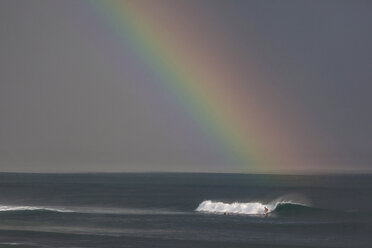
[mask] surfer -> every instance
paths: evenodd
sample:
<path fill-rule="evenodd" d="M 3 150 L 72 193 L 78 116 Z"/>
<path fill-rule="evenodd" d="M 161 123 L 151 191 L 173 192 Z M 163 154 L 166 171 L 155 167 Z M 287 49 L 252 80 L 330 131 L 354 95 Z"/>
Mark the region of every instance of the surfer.
<path fill-rule="evenodd" d="M 224 212 L 224 215 L 228 215 L 228 212 Z"/>
<path fill-rule="evenodd" d="M 264 207 L 264 213 L 266 217 L 268 214 L 269 209 L 265 206 Z"/>

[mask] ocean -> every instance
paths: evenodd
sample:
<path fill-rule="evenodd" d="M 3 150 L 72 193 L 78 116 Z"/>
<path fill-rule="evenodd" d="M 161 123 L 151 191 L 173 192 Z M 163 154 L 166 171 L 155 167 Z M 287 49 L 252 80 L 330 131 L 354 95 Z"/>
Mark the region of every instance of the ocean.
<path fill-rule="evenodd" d="M 0 247 L 111 247 L 157 247 L 161 248 L 196 247 L 372 247 L 372 175 L 272 175 L 185 173 L 134 173 L 112 174 L 32 174 L 0 173 Z M 269 213 L 264 215 L 264 207 L 269 208 Z"/>

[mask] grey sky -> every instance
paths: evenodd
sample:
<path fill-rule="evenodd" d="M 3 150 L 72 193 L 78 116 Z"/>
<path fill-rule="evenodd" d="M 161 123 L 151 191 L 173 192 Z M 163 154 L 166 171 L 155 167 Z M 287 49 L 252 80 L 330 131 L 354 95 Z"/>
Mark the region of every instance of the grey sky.
<path fill-rule="evenodd" d="M 239 172 L 239 167 L 231 166 L 232 161 L 227 154 L 222 153 L 210 138 L 164 96 L 168 94 L 158 87 L 146 89 L 153 76 L 141 63 L 135 62 L 135 55 L 128 45 L 124 44 L 111 34 L 87 2 L 63 1 L 3 1 L 0 7 L 0 171 L 60 172 L 75 171 L 188 171 Z M 299 118 L 309 120 L 317 133 L 329 142 L 320 149 L 308 150 L 308 155 L 337 161 L 337 166 L 333 165 L 326 169 L 333 171 L 348 169 L 357 171 L 371 169 L 372 163 L 372 31 L 372 1 L 194 1 L 189 4 L 197 7 L 199 14 L 214 12 L 216 16 L 208 21 L 218 24 L 235 38 L 232 57 L 236 51 L 243 60 L 253 51 L 247 49 L 245 44 L 254 42 L 247 32 L 247 25 L 257 33 L 261 43 L 254 52 L 259 73 L 272 75 L 277 80 L 264 82 L 280 98 L 297 110 Z M 143 100 L 149 93 L 165 99 L 152 104 Z M 101 42 L 117 48 L 117 55 L 100 49 Z"/>

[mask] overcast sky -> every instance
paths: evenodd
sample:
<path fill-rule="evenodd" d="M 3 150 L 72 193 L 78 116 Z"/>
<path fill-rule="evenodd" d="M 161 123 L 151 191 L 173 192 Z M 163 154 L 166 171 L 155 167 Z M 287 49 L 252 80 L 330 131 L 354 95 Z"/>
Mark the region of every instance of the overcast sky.
<path fill-rule="evenodd" d="M 104 172 L 127 171 L 165 171 L 260 172 L 257 168 L 249 170 L 250 166 L 233 165 L 237 162 L 226 152 L 185 112 L 180 109 L 157 81 L 130 45 L 118 35 L 107 20 L 108 12 L 102 14 L 97 6 L 87 1 L 25 1 L 1 0 L 0 5 L 0 171 L 55 172 L 100 171 Z M 165 11 L 173 12 L 167 18 L 172 23 L 171 16 L 181 16 L 186 23 L 199 21 L 203 24 L 193 34 L 196 38 L 199 33 L 212 33 L 202 38 L 213 47 L 221 45 L 212 36 L 217 33 L 230 40 L 224 48 L 216 52 L 238 60 L 242 69 L 249 64 L 255 64 L 255 73 L 263 75 L 256 88 L 267 89 L 260 96 L 271 94 L 293 111 L 289 116 L 300 123 L 307 123 L 309 134 L 302 136 L 299 130 L 293 135 L 297 144 L 303 144 L 301 152 L 299 170 L 356 171 L 371 170 L 372 164 L 372 1 L 205 1 L 170 2 Z M 286 166 L 273 165 L 265 172 L 285 172 Z M 167 5 L 167 2 L 152 0 L 151 5 Z M 308 143 L 307 136 L 313 136 L 319 143 Z M 239 78 L 251 77 L 243 69 Z M 285 107 L 272 112 L 286 112 Z M 282 123 L 292 121 L 286 118 Z"/>

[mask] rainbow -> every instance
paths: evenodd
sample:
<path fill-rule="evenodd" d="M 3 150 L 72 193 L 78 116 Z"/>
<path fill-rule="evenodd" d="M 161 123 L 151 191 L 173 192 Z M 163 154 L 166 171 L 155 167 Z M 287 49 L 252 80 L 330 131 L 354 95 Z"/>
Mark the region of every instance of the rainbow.
<path fill-rule="evenodd" d="M 248 79 L 231 64 L 231 58 L 224 56 L 223 51 L 216 52 L 212 46 L 203 40 L 204 35 L 175 14 L 165 2 L 157 1 L 96 1 L 93 6 L 100 10 L 104 17 L 125 43 L 129 43 L 139 58 L 161 78 L 162 87 L 166 88 L 189 117 L 195 120 L 203 130 L 213 139 L 217 140 L 220 148 L 234 158 L 235 164 L 243 170 L 259 170 L 272 169 L 280 165 L 296 164 L 298 160 L 290 129 L 278 118 L 287 118 L 283 116 L 278 117 L 277 109 L 261 91 L 252 86 L 249 82 L 263 79 L 251 69 L 246 68 L 252 72 Z M 220 36 L 220 45 L 224 43 L 224 38 Z"/>

